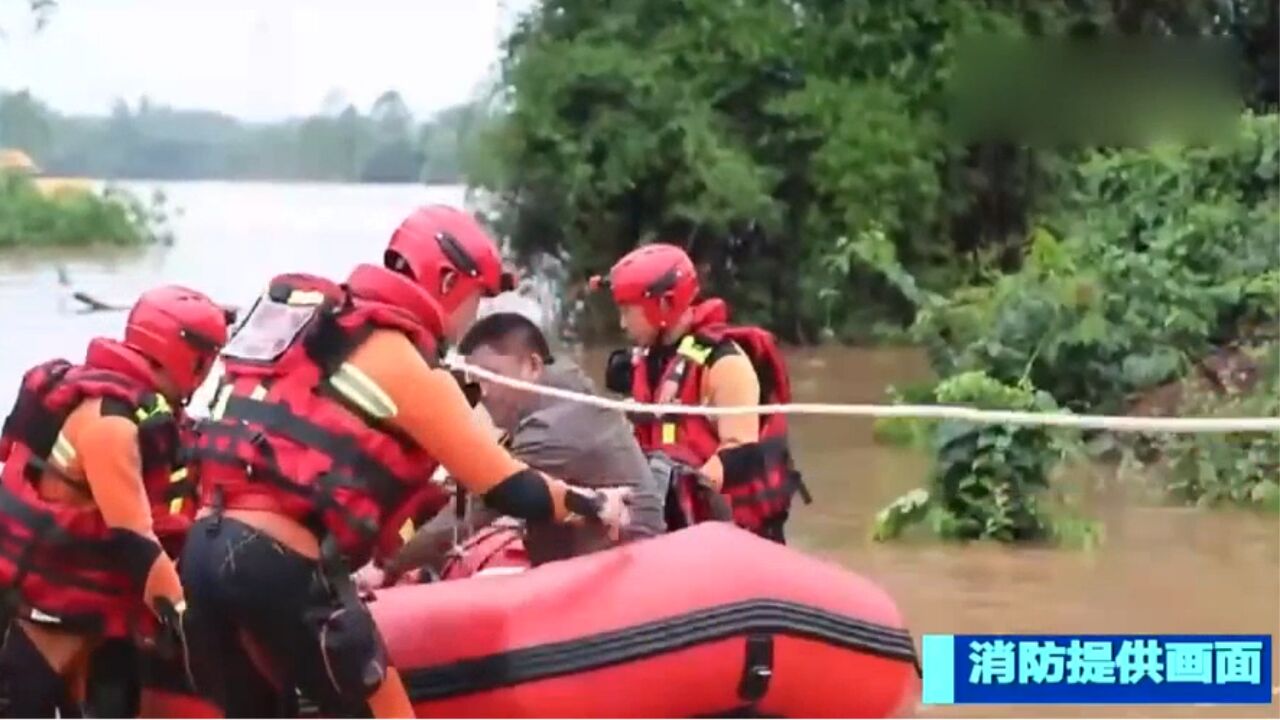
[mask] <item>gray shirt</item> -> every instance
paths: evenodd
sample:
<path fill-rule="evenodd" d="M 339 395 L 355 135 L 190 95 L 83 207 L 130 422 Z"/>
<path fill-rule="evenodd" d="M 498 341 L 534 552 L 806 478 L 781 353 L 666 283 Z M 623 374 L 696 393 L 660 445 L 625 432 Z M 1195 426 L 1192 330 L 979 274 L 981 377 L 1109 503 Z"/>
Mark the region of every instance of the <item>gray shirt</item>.
<path fill-rule="evenodd" d="M 630 502 L 631 523 L 623 534 L 625 540 L 654 536 L 665 532 L 664 507 L 666 489 L 652 472 L 634 437 L 631 425 L 622 413 L 551 396 L 538 396 L 517 423 L 510 440 L 510 449 L 513 455 L 537 469 L 581 487 L 623 486 L 633 488 Z M 611 545 L 602 527 L 589 525 L 574 527 L 551 523 L 529 523 L 527 531 L 526 546 L 532 560 L 540 563 L 593 551 Z M 577 367 L 560 365 L 562 359 L 544 371 L 541 385 L 594 395 L 592 383 Z"/>
<path fill-rule="evenodd" d="M 581 487 L 631 487 L 633 492 L 628 503 L 632 521 L 623 532 L 624 542 L 663 534 L 666 529 L 664 509 L 668 478 L 655 476 L 636 441 L 630 423 L 622 413 L 548 396 L 537 396 L 519 419 L 508 442 L 511 454 L 534 468 Z M 420 529 L 398 560 L 402 570 L 419 564 L 437 565 L 449 549 L 455 532 L 471 532 L 499 517 L 481 503 L 469 502 L 466 523 L 459 523 L 453 503 Z M 579 555 L 612 546 L 604 530 L 598 525 L 567 526 L 556 523 L 528 523 L 525 538 L 526 548 L 534 565 Z M 541 383 L 547 386 L 594 395 L 592 383 L 575 367 L 562 365 L 562 359 L 545 371 Z"/>

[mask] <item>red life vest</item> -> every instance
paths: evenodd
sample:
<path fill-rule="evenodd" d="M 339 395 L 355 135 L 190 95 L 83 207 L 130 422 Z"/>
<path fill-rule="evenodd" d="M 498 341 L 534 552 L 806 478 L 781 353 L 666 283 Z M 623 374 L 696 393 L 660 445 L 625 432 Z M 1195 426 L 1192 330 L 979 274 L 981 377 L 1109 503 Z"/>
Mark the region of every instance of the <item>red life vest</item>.
<path fill-rule="evenodd" d="M 203 423 L 195 454 L 200 474 L 202 500 L 216 507 L 271 510 L 307 524 L 321 541 L 330 539 L 349 567 L 361 566 L 372 555 L 385 559 L 404 542 L 398 530 L 407 521 L 433 515 L 448 502 L 447 493 L 429 481 L 438 463 L 411 440 L 379 420 L 389 412 L 379 390 L 358 370 L 345 361 L 375 329 L 391 329 L 405 334 L 430 362 L 437 360 L 441 321 L 438 307 L 424 291 L 403 276 L 376 266 L 358 267 L 344 286 L 310 275 L 291 274 L 275 277 L 223 351 L 224 374 L 213 400 L 211 419 Z"/>
<path fill-rule="evenodd" d="M 86 400 L 102 398 L 102 414 L 127 416 L 137 424 L 143 479 L 152 507 L 155 530 L 163 541 L 178 545 L 196 511 L 195 498 L 177 465 L 183 420 L 180 408 L 171 408 L 165 398 L 153 390 L 154 380 L 145 360 L 115 341 L 96 339 L 90 344 L 85 364 L 76 366 L 61 358 L 39 365 L 25 373 L 17 399 L 0 433 L 0 583 L 10 607 L 31 619 L 54 622 L 73 630 L 121 636 L 147 628 L 152 615 L 143 605 L 143 589 L 149 567 L 133 562 L 119 531 L 110 529 L 94 504 L 70 504 L 42 499 L 37 484 L 46 471 L 56 473 L 74 451 L 59 434 L 68 416 Z"/>
<path fill-rule="evenodd" d="M 716 349 L 732 341 L 749 357 L 761 382 L 761 404 L 788 403 L 791 399 L 789 375 L 783 356 L 772 334 L 760 328 L 727 324 L 727 310 L 722 300 L 712 299 L 695 306 L 695 319 L 691 333 L 683 338 L 651 387 L 647 362 L 647 349 L 638 349 L 632 354 L 631 395 L 637 402 L 699 406 L 705 373 Z M 767 461 L 750 477 L 726 477 L 721 491 L 730 502 L 735 523 L 751 531 L 776 537 L 778 527 L 788 516 L 792 495 L 799 490 L 807 501 L 807 495 L 793 466 L 787 442 L 788 421 L 784 414 L 760 415 L 759 442 Z M 636 438 L 645 453 L 661 452 L 693 468 L 701 468 L 718 450 L 721 442 L 713 419 L 698 415 L 654 416 L 633 417 Z M 698 491 L 696 476 L 685 476 L 674 489 L 685 520 L 696 522 L 710 519 L 711 510 Z"/>

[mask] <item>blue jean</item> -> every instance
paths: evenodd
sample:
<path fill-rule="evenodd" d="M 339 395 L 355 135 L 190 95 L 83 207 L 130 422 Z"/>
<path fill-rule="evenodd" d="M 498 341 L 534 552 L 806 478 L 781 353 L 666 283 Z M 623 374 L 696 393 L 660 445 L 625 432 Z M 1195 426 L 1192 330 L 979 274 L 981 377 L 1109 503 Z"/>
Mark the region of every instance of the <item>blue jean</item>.
<path fill-rule="evenodd" d="M 365 698 L 380 683 L 386 671 L 386 652 L 366 606 L 335 591 L 319 562 L 300 555 L 252 527 L 228 518 L 211 517 L 199 520 L 188 536 L 180 568 L 188 605 L 185 625 L 197 690 L 223 709 L 227 717 L 285 717 L 297 714 L 296 688 L 319 705 L 323 715 L 339 717 L 370 716 Z M 257 667 L 243 642 L 247 637 L 269 668 Z"/>

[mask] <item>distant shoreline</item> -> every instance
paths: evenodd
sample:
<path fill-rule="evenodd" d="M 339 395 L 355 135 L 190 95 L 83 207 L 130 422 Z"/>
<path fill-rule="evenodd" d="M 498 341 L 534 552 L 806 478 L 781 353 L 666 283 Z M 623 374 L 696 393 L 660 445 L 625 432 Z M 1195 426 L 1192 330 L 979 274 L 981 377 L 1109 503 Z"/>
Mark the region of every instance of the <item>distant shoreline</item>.
<path fill-rule="evenodd" d="M 193 183 L 249 184 L 292 185 L 357 186 L 380 187 L 403 187 L 407 186 L 436 187 L 469 187 L 463 179 L 447 182 L 375 182 L 352 180 L 311 179 L 233 178 L 205 177 L 170 178 L 154 177 L 115 177 L 111 178 L 84 176 L 60 173 L 37 176 L 42 179 L 73 179 L 102 184 L 140 184 Z"/>

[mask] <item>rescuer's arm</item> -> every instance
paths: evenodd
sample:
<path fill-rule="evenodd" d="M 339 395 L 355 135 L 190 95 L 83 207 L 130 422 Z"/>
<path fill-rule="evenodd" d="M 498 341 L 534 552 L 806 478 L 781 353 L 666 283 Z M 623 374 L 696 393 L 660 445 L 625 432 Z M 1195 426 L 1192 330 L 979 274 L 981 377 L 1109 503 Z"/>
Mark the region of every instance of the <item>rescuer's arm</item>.
<path fill-rule="evenodd" d="M 758 405 L 760 401 L 760 384 L 754 368 L 745 354 L 739 352 L 723 356 L 712 364 L 704 377 L 703 396 L 708 405 L 715 407 L 737 407 Z M 727 451 L 731 457 L 733 449 L 759 443 L 759 414 L 721 415 L 716 418 L 720 451 L 707 462 L 701 470 L 717 488 L 722 487 L 725 477 L 725 457 Z"/>
<path fill-rule="evenodd" d="M 564 482 L 547 477 L 512 458 L 477 421 L 456 379 L 447 370 L 431 368 L 404 335 L 390 331 L 375 331 L 348 361 L 382 391 L 388 406 L 384 420 L 406 434 L 447 469 L 468 491 L 483 496 L 487 505 L 503 514 L 534 521 L 564 521 L 571 516 L 600 516 L 608 522 L 609 507 L 601 509 L 600 503 L 621 505 L 621 493 L 617 502 L 570 489 Z"/>
<path fill-rule="evenodd" d="M 77 449 L 94 500 L 108 527 L 112 528 L 120 554 L 143 586 L 143 599 L 148 607 L 154 609 L 156 598 L 164 598 L 178 607 L 182 605 L 183 593 L 174 562 L 164 552 L 153 530 L 151 508 L 143 480 L 136 425 L 124 416 L 85 416 L 72 438 L 69 426 L 68 438 Z"/>

